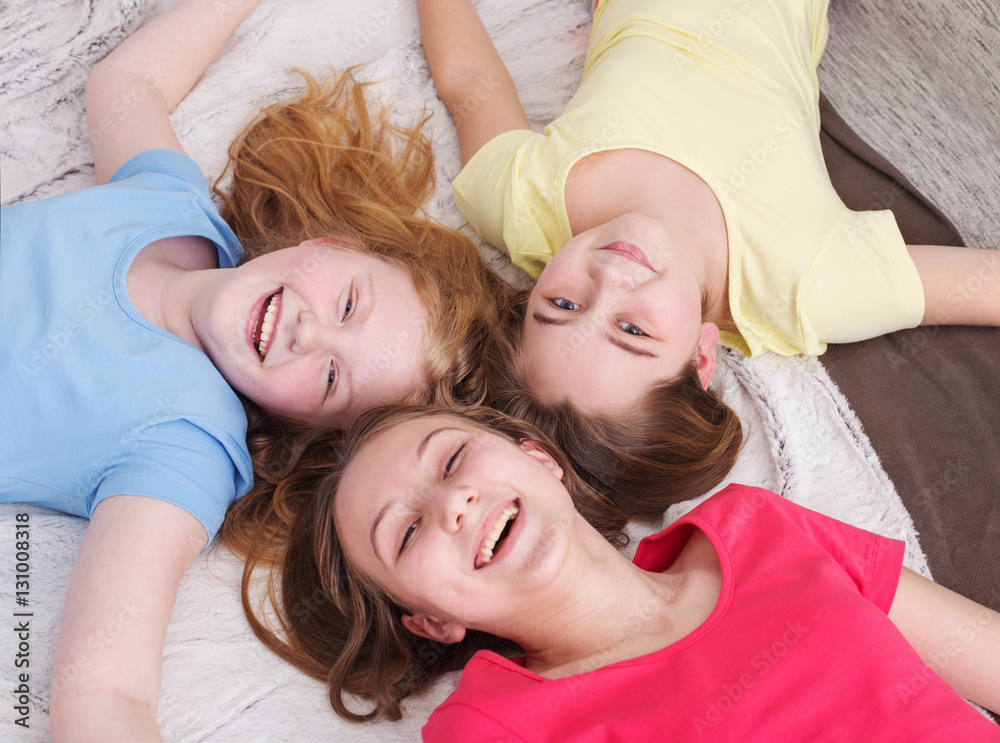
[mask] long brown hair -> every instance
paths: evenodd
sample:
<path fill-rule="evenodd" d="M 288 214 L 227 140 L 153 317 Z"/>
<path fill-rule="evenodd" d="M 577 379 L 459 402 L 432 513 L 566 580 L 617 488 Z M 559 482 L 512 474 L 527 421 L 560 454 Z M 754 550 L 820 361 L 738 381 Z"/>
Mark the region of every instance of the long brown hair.
<path fill-rule="evenodd" d="M 483 400 L 486 381 L 480 360 L 508 310 L 510 288 L 482 260 L 475 245 L 464 234 L 432 220 L 421 208 L 433 189 L 435 173 L 430 141 L 423 131 L 429 114 L 424 113 L 411 127 L 393 123 L 385 109 L 371 106 L 365 93 L 370 84 L 358 82 L 352 70 L 320 83 L 304 72 L 305 91 L 295 98 L 267 107 L 230 145 L 228 166 L 213 187 L 223 202 L 222 213 L 244 247 L 247 259 L 313 239 L 329 238 L 343 246 L 384 260 L 403 270 L 411 279 L 429 317 L 425 355 L 426 389 L 415 390 L 409 401 L 474 404 Z M 255 467 L 256 487 L 231 508 L 224 531 L 226 541 L 247 542 L 256 528 L 276 528 L 259 523 L 277 486 L 298 469 L 307 474 L 329 465 L 328 449 L 337 442 L 338 434 L 284 420 L 243 399 L 248 418 L 248 444 Z M 232 184 L 224 191 L 222 185 L 228 178 Z"/>
<path fill-rule="evenodd" d="M 313 477 L 291 478 L 286 484 L 303 504 L 284 532 L 264 535 L 238 554 L 246 557 L 242 591 L 243 607 L 254 633 L 275 653 L 310 676 L 326 682 L 332 706 L 340 716 L 353 721 L 400 718 L 403 699 L 426 688 L 444 673 L 461 668 L 478 649 L 488 647 L 505 653 L 517 649 L 512 644 L 482 633 L 470 632 L 460 644 L 448 645 L 411 635 L 399 622 L 405 608 L 353 566 L 341 549 L 333 516 L 334 501 L 344 468 L 365 445 L 381 433 L 408 420 L 430 416 L 455 416 L 514 441 L 528 438 L 541 444 L 563 469 L 563 482 L 583 516 L 617 547 L 625 546 L 625 514 L 578 478 L 566 458 L 533 426 L 485 408 L 457 411 L 418 405 L 382 407 L 363 413 L 345 435 L 338 462 L 319 483 Z M 258 567 L 266 570 L 260 602 L 253 600 L 259 585 L 253 578 Z M 344 698 L 352 694 L 367 701 L 368 710 L 352 709 Z"/>
<path fill-rule="evenodd" d="M 617 416 L 584 414 L 569 402 L 546 403 L 534 396 L 530 369 L 518 346 L 525 309 L 530 292 L 522 292 L 512 299 L 512 312 L 505 317 L 504 341 L 491 346 L 485 360 L 489 379 L 487 404 L 511 416 L 528 421 L 544 433 L 566 454 L 581 477 L 593 488 L 608 495 L 630 518 L 646 520 L 660 518 L 669 505 L 705 494 L 721 482 L 734 465 L 744 441 L 741 422 L 737 414 L 709 390 L 703 388 L 693 361 L 675 378 L 656 385 L 627 413 Z"/>

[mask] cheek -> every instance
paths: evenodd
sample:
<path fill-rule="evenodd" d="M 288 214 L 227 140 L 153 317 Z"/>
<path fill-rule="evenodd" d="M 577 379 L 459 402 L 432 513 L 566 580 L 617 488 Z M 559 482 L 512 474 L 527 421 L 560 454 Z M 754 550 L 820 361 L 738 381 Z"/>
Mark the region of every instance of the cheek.
<path fill-rule="evenodd" d="M 306 402 L 310 392 L 316 388 L 316 379 L 303 364 L 293 364 L 272 369 L 261 379 L 255 385 L 257 393 L 256 401 L 266 408 L 285 413 L 307 410 Z"/>
<path fill-rule="evenodd" d="M 582 280 L 580 261 L 560 253 L 552 258 L 541 274 L 532 293 L 532 297 L 541 300 L 543 295 L 554 291 L 561 292 L 574 287 Z"/>

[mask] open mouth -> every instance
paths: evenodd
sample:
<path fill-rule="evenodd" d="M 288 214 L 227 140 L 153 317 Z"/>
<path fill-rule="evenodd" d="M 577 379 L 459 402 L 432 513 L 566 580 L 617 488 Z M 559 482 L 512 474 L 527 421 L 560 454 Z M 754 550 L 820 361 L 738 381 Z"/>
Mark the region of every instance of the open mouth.
<path fill-rule="evenodd" d="M 519 514 L 519 506 L 516 502 L 502 510 L 486 535 L 475 560 L 475 567 L 478 569 L 492 562 L 504 545 Z"/>
<path fill-rule="evenodd" d="M 281 289 L 270 296 L 263 304 L 256 321 L 252 335 L 252 343 L 261 360 L 265 359 L 270 346 L 280 311 L 281 303 Z"/>

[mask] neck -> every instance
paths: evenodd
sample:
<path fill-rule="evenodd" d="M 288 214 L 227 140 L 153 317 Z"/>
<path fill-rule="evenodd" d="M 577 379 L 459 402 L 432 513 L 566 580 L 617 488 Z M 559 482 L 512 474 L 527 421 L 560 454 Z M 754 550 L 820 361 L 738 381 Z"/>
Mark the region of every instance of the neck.
<path fill-rule="evenodd" d="M 721 238 L 704 219 L 692 223 L 681 215 L 697 214 L 695 205 L 686 203 L 692 199 L 691 194 L 685 193 L 675 200 L 665 199 L 661 193 L 655 198 L 647 197 L 634 201 L 629 211 L 642 214 L 657 220 L 668 229 L 679 251 L 690 266 L 703 296 L 702 320 L 725 328 L 733 324 L 728 299 L 728 246 L 723 216 L 720 207 L 717 213 L 722 226 Z"/>
<path fill-rule="evenodd" d="M 192 311 L 197 300 L 201 289 L 210 283 L 221 269 L 201 269 L 197 270 L 178 270 L 173 272 L 162 285 L 159 295 L 159 326 L 204 352 L 203 347 L 192 319 Z"/>
<path fill-rule="evenodd" d="M 135 257 L 127 276 L 127 289 L 129 297 L 136 310 L 152 323 L 204 351 L 192 321 L 192 309 L 202 287 L 211 281 L 218 270 L 214 248 L 209 249 L 202 238 L 181 237 L 162 240 L 147 246 Z"/>
<path fill-rule="evenodd" d="M 706 618 L 702 606 L 714 607 L 718 595 L 690 581 L 697 564 L 685 558 L 686 546 L 672 567 L 662 573 L 650 573 L 632 564 L 593 531 L 598 540 L 586 542 L 568 564 L 557 595 L 551 595 L 539 612 L 526 619 L 526 628 L 520 636 L 512 638 L 526 651 L 526 668 L 547 678 L 558 678 L 591 671 L 602 666 L 653 652 L 683 637 Z"/>

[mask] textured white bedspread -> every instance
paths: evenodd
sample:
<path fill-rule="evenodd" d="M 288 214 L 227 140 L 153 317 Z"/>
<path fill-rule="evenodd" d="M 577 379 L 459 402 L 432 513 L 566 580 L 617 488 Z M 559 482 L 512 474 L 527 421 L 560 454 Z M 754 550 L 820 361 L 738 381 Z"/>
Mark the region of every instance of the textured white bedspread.
<path fill-rule="evenodd" d="M 970 245 L 995 247 L 1000 231 L 1000 37 L 994 0 L 895 0 L 835 0 L 831 12 L 831 37 L 820 74 L 823 87 L 843 117 L 953 219 Z M 427 106 L 434 111 L 432 129 L 440 178 L 429 212 L 457 228 L 463 221 L 452 202 L 450 183 L 460 168 L 454 129 L 434 91 L 419 42 L 416 12 L 410 0 L 264 0 L 172 117 L 182 142 L 211 180 L 221 171 L 230 139 L 262 103 L 284 98 L 298 90 L 294 66 L 322 76 L 325 70 L 373 60 L 362 76 L 384 81 L 376 90 L 405 119 Z M 340 720 L 332 713 L 323 688 L 271 656 L 249 633 L 238 602 L 239 562 L 222 550 L 196 561 L 185 577 L 167 637 L 159 718 L 167 741 L 415 741 L 430 710 L 452 689 L 455 679 L 444 680 L 425 698 L 413 700 L 403 721 L 358 728 Z M 764 357 L 752 362 L 724 353 L 715 385 L 746 422 L 749 443 L 730 479 L 769 487 L 798 502 L 869 529 L 907 540 L 907 564 L 926 573 L 926 565 L 909 517 L 849 407 L 817 360 Z M 93 171 L 83 116 L 83 87 L 89 68 L 168 0 L 9 0 L 0 4 L 0 193 L 3 204 L 56 194 L 93 184 Z M 47 713 L 53 654 L 69 574 L 87 522 L 43 509 L 0 505 L 0 613 L 10 625 L 14 611 L 30 612 L 30 668 L 14 668 L 19 639 L 9 628 L 0 634 L 0 740 L 47 741 Z M 539 127 L 558 114 L 577 85 L 589 29 L 589 0 L 480 0 L 477 5 L 518 85 L 529 116 Z M 30 514 L 30 594 L 28 607 L 16 607 L 14 527 L 16 513 Z M 95 654 L 141 617 L 141 608 L 126 607 L 91 644 Z M 30 673 L 30 729 L 15 725 L 17 673 Z M 518 274 L 497 251 L 484 246 L 485 254 L 514 281 Z M 72 668 L 54 683 L 72 683 Z M 38 452 L 39 457 L 58 459 L 58 452 Z"/>

